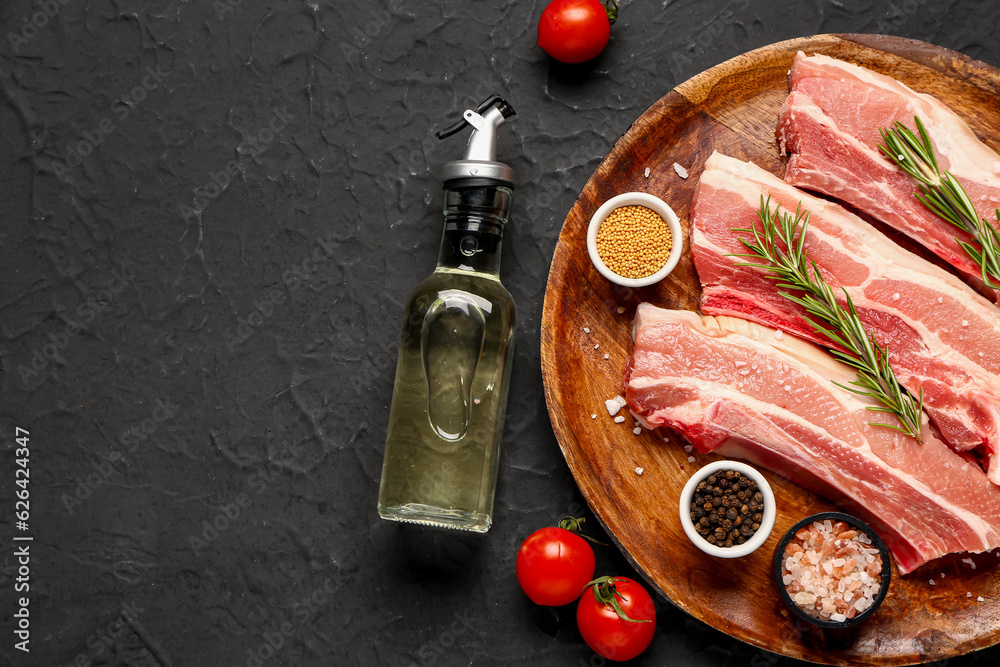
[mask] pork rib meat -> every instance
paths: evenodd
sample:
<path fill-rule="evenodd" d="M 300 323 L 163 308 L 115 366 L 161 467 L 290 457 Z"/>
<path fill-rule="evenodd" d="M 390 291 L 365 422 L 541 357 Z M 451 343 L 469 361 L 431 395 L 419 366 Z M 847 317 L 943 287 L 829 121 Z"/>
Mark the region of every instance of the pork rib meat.
<path fill-rule="evenodd" d="M 816 263 L 835 292 L 848 291 L 867 330 L 879 344 L 888 347 L 891 364 L 900 382 L 916 395 L 922 388 L 927 412 L 952 448 L 983 458 L 992 482 L 1000 485 L 1000 457 L 994 456 L 1000 446 L 1000 315 L 1000 311 L 956 277 L 901 248 L 858 217 L 838 205 L 802 192 L 757 166 L 715 153 L 707 160 L 693 202 L 691 245 L 694 263 L 703 286 L 702 307 L 704 314 L 742 316 L 824 344 L 805 319 L 804 310 L 781 295 L 765 270 L 738 265 L 745 260 L 732 254 L 746 252 L 733 228 L 761 228 L 758 216 L 762 194 L 792 213 L 800 204 L 810 215 L 805 247 L 808 258 Z"/>
<path fill-rule="evenodd" d="M 781 110 L 776 133 L 780 148 L 790 154 L 784 180 L 793 185 L 818 191 L 848 203 L 914 239 L 953 266 L 978 287 L 983 288 L 980 266 L 966 254 L 957 241 L 970 241 L 972 236 L 933 214 L 916 199 L 917 182 L 880 153 L 877 147 L 881 140 L 879 130 L 900 121 L 915 131 L 914 116 L 919 116 L 929 132 L 941 170 L 949 169 L 965 188 L 981 216 L 996 223 L 995 208 L 1000 205 L 1000 155 L 981 142 L 962 119 L 934 97 L 915 92 L 901 82 L 859 66 L 822 55 L 807 56 L 799 52 L 790 70 L 790 94 Z M 993 300 L 1000 297 L 995 291 L 983 289 Z"/>
<path fill-rule="evenodd" d="M 746 459 L 776 472 L 836 502 L 875 526 L 893 553 L 901 572 L 906 573 L 931 560 L 952 552 L 981 552 L 1000 546 L 1000 491 L 976 467 L 948 448 L 925 428 L 923 445 L 891 429 L 867 426 L 867 422 L 890 417 L 865 410 L 871 402 L 836 386 L 832 381 L 849 382 L 854 372 L 813 345 L 750 322 L 724 317 L 701 317 L 690 311 L 664 310 L 646 303 L 638 307 L 633 331 L 635 344 L 626 377 L 626 397 L 629 407 L 647 428 L 666 426 L 684 435 L 699 451 Z"/>

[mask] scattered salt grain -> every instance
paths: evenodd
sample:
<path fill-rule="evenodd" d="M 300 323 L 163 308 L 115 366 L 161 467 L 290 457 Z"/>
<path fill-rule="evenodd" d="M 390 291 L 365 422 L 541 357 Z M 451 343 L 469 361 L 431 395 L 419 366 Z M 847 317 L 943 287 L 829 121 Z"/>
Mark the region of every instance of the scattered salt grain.
<path fill-rule="evenodd" d="M 893 294 L 892 299 L 894 301 L 898 301 L 900 298 L 901 296 L 898 292 Z"/>
<path fill-rule="evenodd" d="M 691 456 L 689 456 L 687 460 L 688 460 L 689 463 L 693 463 L 695 462 L 695 458 Z"/>
<path fill-rule="evenodd" d="M 974 561 L 970 558 L 963 558 L 962 562 L 970 566 L 973 570 L 976 569 L 976 565 Z"/>
<path fill-rule="evenodd" d="M 967 320 L 962 320 L 961 325 L 963 327 L 968 327 L 969 325 L 969 321 Z"/>
<path fill-rule="evenodd" d="M 983 602 L 986 600 L 981 596 L 977 596 L 977 602 Z"/>
<path fill-rule="evenodd" d="M 686 453 L 690 454 L 692 452 L 693 448 L 693 446 L 689 445 L 684 445 L 684 447 L 683 447 Z"/>
<path fill-rule="evenodd" d="M 930 586 L 935 586 L 936 584 L 934 579 L 930 579 L 928 582 Z"/>
<path fill-rule="evenodd" d="M 481 403 L 481 399 L 477 398 L 474 399 L 474 404 L 478 405 Z"/>
<path fill-rule="evenodd" d="M 599 344 L 595 344 L 594 347 L 594 349 L 598 349 L 599 348 Z"/>
<path fill-rule="evenodd" d="M 644 176 L 645 178 L 649 178 L 651 171 L 652 170 L 648 167 L 646 167 L 644 171 Z"/>
<path fill-rule="evenodd" d="M 786 384 L 785 386 L 784 384 L 784 390 L 790 392 L 792 388 L 791 389 L 791 385 Z"/>
<path fill-rule="evenodd" d="M 589 327 L 584 327 L 583 331 L 587 334 L 591 333 Z"/>
<path fill-rule="evenodd" d="M 642 429 L 638 427 L 637 427 L 633 429 L 633 433 L 636 435 L 638 435 L 640 434 Z"/>
<path fill-rule="evenodd" d="M 625 420 L 626 419 L 622 416 L 618 416 L 614 418 L 614 422 L 617 423 L 623 423 Z"/>
<path fill-rule="evenodd" d="M 972 593 L 971 592 L 967 592 L 966 598 L 970 598 L 972 597 Z"/>
<path fill-rule="evenodd" d="M 689 175 L 687 169 L 680 165 L 676 162 L 673 163 L 673 168 L 677 175 L 684 179 L 687 179 Z"/>
<path fill-rule="evenodd" d="M 604 354 L 604 359 L 609 359 L 610 355 L 607 353 Z"/>
<path fill-rule="evenodd" d="M 617 395 L 613 398 L 605 401 L 606 408 L 610 416 L 613 416 L 619 412 L 627 403 L 625 399 L 619 395 Z"/>
<path fill-rule="evenodd" d="M 944 297 L 940 296 L 936 298 L 938 303 L 943 303 L 943 298 Z"/>
<path fill-rule="evenodd" d="M 596 419 L 597 415 L 596 414 L 592 414 L 591 417 L 592 419 Z"/>
<path fill-rule="evenodd" d="M 643 474 L 644 470 L 642 467 L 637 467 L 636 466 L 635 471 L 636 474 L 641 476 Z"/>
<path fill-rule="evenodd" d="M 775 330 L 775 331 L 774 335 L 777 340 L 782 340 L 784 335 L 782 331 L 780 330 Z"/>
<path fill-rule="evenodd" d="M 618 314 L 621 314 L 625 312 L 625 308 L 620 306 L 617 309 Z"/>

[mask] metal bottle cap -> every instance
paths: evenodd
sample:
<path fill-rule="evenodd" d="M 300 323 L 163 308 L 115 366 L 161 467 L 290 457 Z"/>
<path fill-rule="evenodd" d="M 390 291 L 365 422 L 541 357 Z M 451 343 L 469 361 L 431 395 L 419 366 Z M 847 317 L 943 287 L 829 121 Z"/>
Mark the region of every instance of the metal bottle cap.
<path fill-rule="evenodd" d="M 443 169 L 443 177 L 446 188 L 458 181 L 471 185 L 484 184 L 500 184 L 513 187 L 514 173 L 511 167 L 496 160 L 496 150 L 497 128 L 511 116 L 516 115 L 514 110 L 500 95 L 491 95 L 475 109 L 465 111 L 462 120 L 435 135 L 440 139 L 450 136 L 470 125 L 473 129 L 463 159 L 446 163 Z"/>

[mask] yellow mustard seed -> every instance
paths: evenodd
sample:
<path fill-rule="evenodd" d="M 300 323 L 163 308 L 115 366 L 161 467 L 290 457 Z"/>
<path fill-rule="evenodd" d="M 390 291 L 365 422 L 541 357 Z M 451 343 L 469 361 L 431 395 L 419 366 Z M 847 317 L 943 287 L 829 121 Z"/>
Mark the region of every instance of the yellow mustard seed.
<path fill-rule="evenodd" d="M 616 208 L 607 216 L 598 229 L 596 242 L 598 253 L 604 263 L 612 272 L 625 278 L 635 279 L 647 277 L 659 270 L 667 261 L 672 245 L 672 237 L 669 227 L 664 219 L 652 210 L 643 206 L 634 205 Z"/>

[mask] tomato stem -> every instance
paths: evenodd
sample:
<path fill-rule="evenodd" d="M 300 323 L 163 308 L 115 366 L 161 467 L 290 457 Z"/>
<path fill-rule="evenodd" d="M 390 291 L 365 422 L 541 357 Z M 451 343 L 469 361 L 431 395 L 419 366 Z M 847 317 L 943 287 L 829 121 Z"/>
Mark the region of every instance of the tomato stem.
<path fill-rule="evenodd" d="M 617 0 L 605 0 L 604 4 L 610 25 L 614 25 L 618 17 L 619 1 Z"/>
<path fill-rule="evenodd" d="M 598 603 L 603 604 L 610 605 L 621 619 L 630 622 L 653 622 L 649 619 L 632 619 L 627 616 L 621 608 L 616 598 L 624 598 L 619 592 L 616 587 L 614 577 L 604 576 L 593 580 L 586 585 L 585 588 L 591 588 L 594 596 Z"/>
<path fill-rule="evenodd" d="M 588 541 L 603 546 L 610 546 L 582 533 L 582 525 L 585 520 L 585 517 L 576 518 L 571 516 L 566 516 L 559 522 L 558 526 L 563 529 L 578 535 Z"/>

